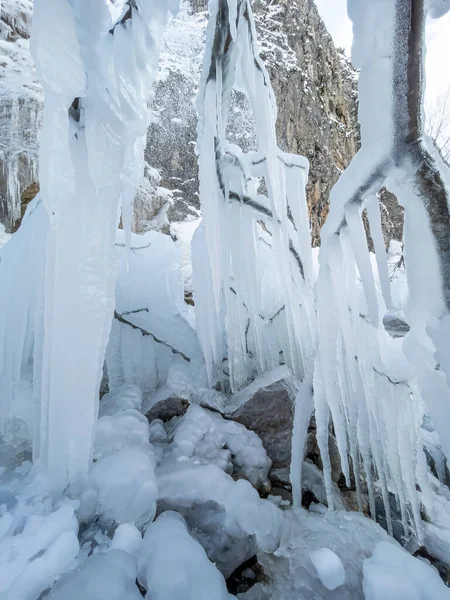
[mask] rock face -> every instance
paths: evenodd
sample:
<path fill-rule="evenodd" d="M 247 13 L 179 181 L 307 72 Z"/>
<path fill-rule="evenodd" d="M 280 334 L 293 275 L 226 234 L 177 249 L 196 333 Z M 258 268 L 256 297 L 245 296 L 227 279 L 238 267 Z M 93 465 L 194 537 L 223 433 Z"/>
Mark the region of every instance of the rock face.
<path fill-rule="evenodd" d="M 313 0 L 253 0 L 261 53 L 270 74 L 278 106 L 277 134 L 281 150 L 306 156 L 311 163 L 307 192 L 313 245 L 318 245 L 320 229 L 327 216 L 330 190 L 357 151 L 359 143 L 359 129 L 357 123 L 357 75 L 345 55 L 334 47 Z M 195 153 L 196 129 L 196 97 L 201 70 L 207 15 L 207 0 L 182 0 L 180 14 L 169 24 L 162 42 L 159 74 L 151 104 L 152 118 L 148 133 L 146 174 L 136 196 L 133 229 L 140 233 L 153 228 L 169 234 L 171 222 L 188 220 L 199 216 L 197 165 Z M 1 51 L 6 60 L 0 63 L 0 220 L 10 232 L 16 227 L 32 190 L 37 192 L 38 135 L 42 117 L 42 92 L 35 76 L 29 46 L 32 0 L 4 0 L 0 20 L 0 37 Z M 254 122 L 247 100 L 241 93 L 234 92 L 231 102 L 228 129 L 228 138 L 245 150 L 256 149 Z M 387 245 L 391 239 L 401 236 L 402 212 L 391 195 L 382 196 L 383 227 Z"/>
<path fill-rule="evenodd" d="M 306 156 L 310 162 L 310 175 L 307 191 L 313 243 L 318 245 L 320 228 L 326 218 L 330 190 L 355 153 L 358 142 L 358 130 L 356 118 L 356 102 L 355 73 L 345 56 L 337 52 L 312 0 L 256 0 L 254 6 L 261 53 L 270 74 L 278 106 L 277 130 L 279 143 L 282 150 Z M 147 152 L 147 161 L 159 171 L 162 177 L 161 186 L 171 189 L 173 196 L 167 214 L 168 221 L 186 219 L 188 215 L 197 216 L 199 207 L 196 157 L 194 150 L 196 135 L 196 121 L 195 98 L 200 74 L 206 21 L 204 0 L 191 0 L 190 5 L 185 3 L 180 17 L 170 25 L 164 40 L 160 78 L 155 94 L 154 109 L 158 117 L 149 129 Z M 229 139 L 246 150 L 256 148 L 253 118 L 245 97 L 236 92 L 231 101 L 228 131 Z"/>
<path fill-rule="evenodd" d="M 31 28 L 32 0 L 4 0 L 0 10 L 0 180 L 0 220 L 6 227 L 7 231 L 13 231 L 15 223 L 19 221 L 26 205 L 37 192 L 38 134 L 42 118 L 43 93 L 37 81 L 29 49 L 29 40 Z"/>
<path fill-rule="evenodd" d="M 263 387 L 256 388 L 253 394 L 250 389 L 252 385 L 248 387 L 249 393 L 236 409 L 228 412 L 227 417 L 240 423 L 257 434 L 261 440 L 266 451 L 272 462 L 272 468 L 277 469 L 288 467 L 290 463 L 291 453 L 291 442 L 293 423 L 293 409 L 296 390 L 292 382 L 288 379 L 280 379 Z M 236 395 L 244 398 L 246 394 L 246 388 Z"/>

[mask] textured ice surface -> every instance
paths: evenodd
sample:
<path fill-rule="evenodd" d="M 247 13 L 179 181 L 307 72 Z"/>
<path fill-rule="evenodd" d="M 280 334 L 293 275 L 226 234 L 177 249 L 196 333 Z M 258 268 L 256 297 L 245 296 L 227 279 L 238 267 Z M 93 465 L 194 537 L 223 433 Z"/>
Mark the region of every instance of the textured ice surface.
<path fill-rule="evenodd" d="M 227 591 L 225 580 L 214 564 L 209 561 L 204 550 L 199 543 L 190 536 L 182 516 L 172 511 L 168 511 L 161 514 L 158 518 L 146 531 L 139 560 L 138 576 L 140 581 L 149 591 L 146 597 L 158 600 L 231 600 L 232 596 Z"/>
<path fill-rule="evenodd" d="M 413 557 L 402 549 L 387 541 L 378 543 L 371 558 L 364 562 L 364 580 L 363 584 L 365 600 L 446 600 L 450 598 L 450 589 L 445 586 L 436 570 L 426 562 Z"/>
<path fill-rule="evenodd" d="M 310 556 L 312 562 L 323 585 L 329 590 L 333 590 L 345 583 L 345 570 L 339 557 L 330 549 L 324 547 L 312 552 Z"/>
<path fill-rule="evenodd" d="M 119 262 L 119 275 L 116 287 L 116 312 L 123 321 L 114 320 L 106 355 L 110 389 L 114 391 L 124 382 L 139 385 L 145 393 L 152 392 L 166 380 L 172 362 L 178 358 L 187 361 L 201 358 L 201 351 L 194 331 L 190 324 L 189 307 L 184 301 L 184 288 L 180 270 L 180 251 L 170 237 L 156 232 L 149 232 L 143 235 L 130 234 L 131 252 L 126 251 L 126 237 L 123 231 L 119 230 L 116 237 L 116 249 Z"/>
<path fill-rule="evenodd" d="M 195 464 L 214 464 L 229 474 L 233 473 L 246 479 L 257 488 L 267 481 L 271 463 L 261 441 L 255 433 L 248 430 L 242 425 L 233 421 L 224 419 L 220 414 L 203 408 L 197 405 L 191 405 L 185 415 L 177 420 L 174 426 L 170 428 L 170 436 L 173 440 L 164 461 L 164 465 L 173 462 L 191 462 Z"/>
<path fill-rule="evenodd" d="M 156 503 L 158 492 L 158 485 L 155 473 L 155 461 L 152 448 L 149 443 L 147 446 L 133 446 L 103 455 L 91 468 L 88 480 L 88 493 L 95 492 L 97 500 L 97 512 L 105 521 L 122 522 L 134 521 L 137 525 L 141 526 L 153 519 L 156 511 Z"/>
<path fill-rule="evenodd" d="M 49 600 L 78 600 L 82 599 L 87 600 L 140 600 L 142 597 L 136 585 L 136 564 L 132 557 L 126 552 L 120 549 L 114 549 L 106 553 L 91 555 L 78 569 L 62 578 L 53 588 L 48 596 Z"/>
<path fill-rule="evenodd" d="M 32 468 L 30 463 L 23 463 L 21 467 L 7 473 L 0 473 L 0 598 L 10 600 L 35 600 L 58 578 L 71 567 L 78 552 L 78 522 L 74 513 L 78 503 L 61 496 L 55 497 L 51 495 L 47 479 L 37 465 Z"/>

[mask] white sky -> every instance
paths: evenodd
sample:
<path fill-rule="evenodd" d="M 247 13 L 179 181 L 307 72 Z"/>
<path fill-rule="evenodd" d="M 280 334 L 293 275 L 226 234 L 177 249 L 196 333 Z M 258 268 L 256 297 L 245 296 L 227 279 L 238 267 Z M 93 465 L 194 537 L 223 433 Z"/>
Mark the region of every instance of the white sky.
<path fill-rule="evenodd" d="M 427 26 L 427 42 L 426 75 L 427 80 L 426 97 L 427 103 L 433 104 L 437 96 L 447 90 L 450 85 L 450 13 L 438 20 L 429 20 Z M 336 47 L 344 47 L 350 57 L 352 39 L 352 25 L 347 15 L 346 8 L 346 0 L 315 0 L 321 15 L 334 41 Z M 372 0 L 359 0 L 363 2 Z"/>

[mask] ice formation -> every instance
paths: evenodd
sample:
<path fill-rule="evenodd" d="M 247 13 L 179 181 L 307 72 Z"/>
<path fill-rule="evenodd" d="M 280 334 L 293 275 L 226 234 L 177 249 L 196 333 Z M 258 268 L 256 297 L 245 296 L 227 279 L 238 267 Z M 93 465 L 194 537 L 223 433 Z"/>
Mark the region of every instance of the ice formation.
<path fill-rule="evenodd" d="M 156 232 L 149 232 L 142 235 L 130 234 L 131 252 L 126 249 L 126 234 L 119 229 L 116 239 L 116 249 L 119 265 L 119 274 L 116 287 L 116 302 L 111 334 L 106 352 L 106 360 L 110 391 L 114 390 L 123 383 L 138 385 L 144 393 L 152 392 L 166 381 L 172 362 L 178 358 L 189 364 L 202 359 L 202 353 L 195 332 L 190 323 L 189 307 L 184 301 L 183 281 L 180 272 L 180 252 L 170 237 Z"/>
<path fill-rule="evenodd" d="M 39 468 L 28 463 L 23 463 L 20 467 L 5 474 L 1 473 L 0 491 L 0 598 L 11 600 L 35 600 L 64 573 L 71 568 L 79 549 L 78 535 L 78 522 L 75 515 L 78 503 L 65 497 L 52 495 L 49 489 L 48 481 Z"/>
<path fill-rule="evenodd" d="M 435 570 L 425 562 L 419 561 L 400 548 L 384 540 L 376 546 L 372 556 L 364 564 L 364 580 L 363 585 L 365 600 L 397 600 L 401 599 L 416 600 L 448 600 L 450 596 L 450 591 L 444 584 Z"/>
<path fill-rule="evenodd" d="M 203 72 L 198 97 L 198 137 L 197 146 L 203 222 L 195 234 L 192 248 L 193 280 L 197 329 L 204 353 L 210 381 L 229 379 L 231 389 L 236 390 L 245 385 L 251 376 L 274 368 L 282 362 L 288 364 L 298 378 L 311 378 L 315 334 L 314 330 L 310 238 L 304 190 L 308 172 L 308 162 L 304 158 L 283 153 L 277 147 L 275 131 L 276 111 L 274 98 L 267 72 L 259 56 L 251 5 L 247 0 L 232 1 L 216 0 L 209 3 L 210 15 Z M 245 153 L 226 139 L 227 114 L 233 85 L 246 94 L 255 116 L 259 152 Z"/>
<path fill-rule="evenodd" d="M 173 600 L 231 600 L 232 596 L 227 591 L 225 580 L 214 564 L 209 561 L 202 546 L 192 538 L 187 529 L 186 523 L 181 515 L 170 510 L 157 517 L 159 518 L 148 528 L 144 537 L 143 547 L 139 561 L 138 577 L 142 584 L 151 591 L 148 596 L 155 600 L 165 600 L 169 598 Z"/>
<path fill-rule="evenodd" d="M 345 580 L 345 570 L 339 557 L 330 549 L 323 547 L 325 548 L 320 548 L 311 553 L 310 557 L 313 564 L 323 585 L 329 590 L 333 590 L 344 584 Z"/>
<path fill-rule="evenodd" d="M 399 499 L 405 531 L 412 525 L 421 540 L 420 508 L 416 490 L 417 483 L 425 494 L 429 490 L 419 430 L 426 404 L 447 454 L 450 450 L 446 430 L 450 408 L 449 391 L 445 377 L 445 355 L 439 356 L 439 343 L 446 329 L 448 285 L 447 249 L 448 191 L 441 175 L 445 170 L 429 151 L 422 134 L 423 76 L 422 51 L 426 13 L 422 0 L 413 12 L 411 2 L 387 0 L 369 4 L 348 0 L 348 13 L 353 22 L 354 39 L 352 53 L 354 65 L 361 69 L 359 81 L 359 116 L 363 146 L 332 191 L 329 217 L 322 231 L 322 244 L 319 257 L 320 267 L 317 284 L 318 344 L 314 380 L 314 395 L 319 446 L 324 459 L 325 475 L 331 503 L 331 476 L 328 455 L 328 427 L 331 416 L 337 438 L 344 475 L 349 482 L 349 464 L 353 465 L 360 504 L 359 475 L 361 465 L 367 482 L 371 513 L 375 518 L 374 485 L 379 488 L 384 500 L 388 529 L 392 531 L 388 493 L 394 493 Z M 405 255 L 409 290 L 406 317 L 411 329 L 402 342 L 390 338 L 383 326 L 383 318 L 392 308 L 391 290 L 376 193 L 384 184 L 395 192 L 405 207 Z M 365 205 L 376 252 L 376 268 L 371 263 L 360 212 Z M 358 293 L 357 276 L 361 281 L 363 294 Z M 440 333 L 432 330 L 439 321 Z"/>
<path fill-rule="evenodd" d="M 3 256 L 0 275 L 3 287 L 10 288 L 10 294 L 2 295 L 3 309 L 0 325 L 1 347 L 8 350 L 0 355 L 0 389 L 2 426 L 4 430 L 15 412 L 24 369 L 32 380 L 34 412 L 30 419 L 34 458 L 42 458 L 55 490 L 84 479 L 87 475 L 98 408 L 98 392 L 114 306 L 114 289 L 117 271 L 114 247 L 119 205 L 126 227 L 131 221 L 131 204 L 143 167 L 143 148 L 148 122 L 147 99 L 156 74 L 158 55 L 158 37 L 171 8 L 176 9 L 176 2 L 133 2 L 126 5 L 124 15 L 113 25 L 107 4 L 96 3 L 89 6 L 88 19 L 84 4 L 76 0 L 65 0 L 55 5 L 47 0 L 36 2 L 33 20 L 32 53 L 46 98 L 40 153 L 40 196 L 36 204 L 42 223 L 38 230 L 36 217 L 29 228 Z M 12 281 L 19 279 L 25 283 L 16 287 L 21 297 L 14 296 Z M 31 255 L 35 272 L 31 276 L 26 257 Z"/>
<path fill-rule="evenodd" d="M 224 419 L 219 413 L 208 410 L 196 405 L 191 405 L 184 416 L 171 427 L 169 438 L 173 440 L 169 448 L 169 453 L 165 459 L 166 462 L 191 462 L 195 464 L 215 464 L 229 474 L 233 473 L 246 479 L 256 488 L 261 487 L 267 480 L 271 463 L 261 441 L 255 433 L 248 430 L 242 425 L 233 421 Z"/>
<path fill-rule="evenodd" d="M 106 553 L 93 555 L 77 570 L 63 577 L 54 587 L 48 596 L 49 600 L 78 600 L 82 597 L 86 600 L 140 600 L 142 596 L 135 584 L 137 570 L 135 562 L 129 553 L 118 549 L 114 549 Z"/>

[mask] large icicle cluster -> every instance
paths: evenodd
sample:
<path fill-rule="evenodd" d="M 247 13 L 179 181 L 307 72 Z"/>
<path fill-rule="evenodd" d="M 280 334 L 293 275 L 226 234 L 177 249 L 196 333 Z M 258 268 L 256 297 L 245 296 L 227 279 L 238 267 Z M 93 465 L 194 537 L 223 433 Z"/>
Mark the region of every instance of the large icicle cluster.
<path fill-rule="evenodd" d="M 200 188 L 203 222 L 194 239 L 192 252 L 194 289 L 197 329 L 204 353 L 210 380 L 222 380 L 228 375 L 232 391 L 241 388 L 252 375 L 271 369 L 282 363 L 288 364 L 299 379 L 311 378 L 314 341 L 311 251 L 305 193 L 309 162 L 302 157 L 285 154 L 278 149 L 275 134 L 276 106 L 268 74 L 259 56 L 251 6 L 249 0 L 213 0 L 209 5 L 210 12 L 204 66 L 198 98 L 198 146 Z M 233 85 L 247 95 L 255 117 L 258 145 L 258 153 L 243 153 L 240 148 L 228 142 L 226 134 L 228 108 Z"/>
<path fill-rule="evenodd" d="M 4 432 L 21 407 L 27 413 L 33 441 L 33 454 L 45 463 L 53 488 L 60 489 L 85 477 L 90 461 L 94 428 L 98 407 L 98 391 L 113 312 L 116 271 L 114 244 L 118 210 L 121 203 L 124 222 L 130 223 L 131 203 L 142 169 L 145 138 L 148 122 L 147 99 L 156 74 L 160 31 L 174 2 L 129 0 L 122 17 L 113 25 L 107 3 L 86 3 L 79 0 L 38 0 L 35 4 L 33 24 L 32 50 L 39 77 L 45 91 L 44 125 L 41 138 L 40 169 L 41 195 L 27 213 L 39 210 L 39 218 L 28 219 L 28 225 L 4 251 L 0 268 L 1 294 L 0 337 L 0 414 Z M 24 387 L 32 394 L 33 402 L 21 403 Z"/>
<path fill-rule="evenodd" d="M 426 14 L 423 1 L 389 0 L 367 3 L 348 0 L 348 9 L 354 28 L 353 63 L 360 69 L 359 90 L 359 118 L 361 125 L 362 148 L 332 191 L 330 215 L 323 229 L 317 292 L 318 332 L 318 351 L 315 368 L 314 387 L 319 446 L 325 461 L 326 483 L 331 492 L 330 465 L 328 459 L 328 427 L 331 414 L 338 441 L 343 469 L 348 482 L 350 478 L 348 453 L 351 457 L 360 503 L 359 474 L 361 462 L 368 488 L 371 514 L 375 517 L 374 486 L 384 499 L 388 528 L 392 532 L 388 494 L 394 493 L 399 500 L 405 529 L 408 521 L 414 525 L 420 540 L 420 509 L 415 485 L 426 495 L 428 486 L 419 430 L 423 415 L 422 398 L 429 410 L 444 449 L 449 457 L 448 432 L 450 397 L 446 379 L 448 350 L 440 352 L 443 342 L 448 349 L 449 295 L 448 241 L 450 232 L 448 189 L 443 179 L 444 166 L 428 149 L 427 141 L 423 139 L 422 115 L 423 95 L 423 36 Z M 405 256 L 410 294 L 406 314 L 411 329 L 403 343 L 390 339 L 383 327 L 383 318 L 391 307 L 390 284 L 376 193 L 384 184 L 394 190 L 405 208 Z M 372 267 L 361 217 L 365 205 L 376 252 L 376 268 Z M 361 279 L 363 294 L 358 296 L 356 277 Z"/>

